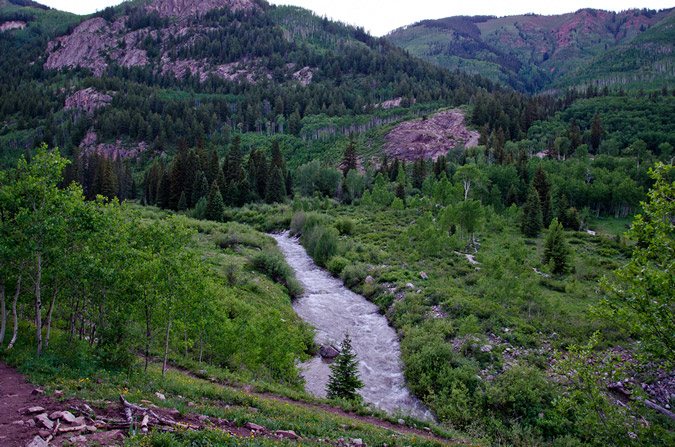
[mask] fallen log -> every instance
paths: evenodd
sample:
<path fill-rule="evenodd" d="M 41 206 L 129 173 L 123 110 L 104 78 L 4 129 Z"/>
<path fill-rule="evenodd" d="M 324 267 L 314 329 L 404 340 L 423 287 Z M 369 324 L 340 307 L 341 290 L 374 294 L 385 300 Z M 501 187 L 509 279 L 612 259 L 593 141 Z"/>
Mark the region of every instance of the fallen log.
<path fill-rule="evenodd" d="M 200 426 L 196 426 L 189 424 L 180 423 L 158 415 L 150 409 L 149 414 L 163 424 L 166 425 L 189 429 L 192 430 L 198 430 L 202 428 Z"/>
<path fill-rule="evenodd" d="M 660 406 L 651 400 L 645 399 L 644 402 L 646 406 L 666 416 L 672 420 L 675 420 L 675 413 L 672 412 L 665 408 Z"/>
<path fill-rule="evenodd" d="M 48 446 L 49 443 L 59 431 L 60 424 L 60 420 L 57 420 L 54 428 L 50 434 L 46 439 L 45 441 Z"/>
<path fill-rule="evenodd" d="M 140 426 L 143 433 L 147 433 L 148 431 L 148 427 L 149 417 L 147 413 L 144 415 Z"/>
<path fill-rule="evenodd" d="M 85 425 L 78 425 L 80 426 L 70 427 L 59 428 L 59 433 L 64 433 L 77 431 L 81 431 L 86 429 L 88 427 Z"/>

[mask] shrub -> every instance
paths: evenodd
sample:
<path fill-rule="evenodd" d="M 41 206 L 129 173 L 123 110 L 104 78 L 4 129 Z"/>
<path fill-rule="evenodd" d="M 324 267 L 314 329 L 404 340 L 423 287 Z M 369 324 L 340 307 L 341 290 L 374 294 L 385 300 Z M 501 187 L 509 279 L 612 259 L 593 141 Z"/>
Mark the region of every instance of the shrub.
<path fill-rule="evenodd" d="M 337 230 L 331 227 L 325 227 L 322 225 L 317 225 L 312 228 L 308 234 L 306 228 L 303 232 L 303 237 L 305 240 L 305 247 L 307 252 L 318 266 L 325 267 L 329 259 L 336 255 L 338 250 L 338 237 Z"/>
<path fill-rule="evenodd" d="M 357 263 L 348 265 L 343 268 L 340 276 L 344 283 L 347 287 L 351 288 L 363 282 L 367 275 L 367 266 L 362 263 Z"/>
<path fill-rule="evenodd" d="M 305 224 L 306 216 L 305 212 L 300 211 L 295 213 L 291 219 L 290 230 L 291 234 L 300 234 Z"/>
<path fill-rule="evenodd" d="M 337 277 L 339 277 L 344 268 L 351 262 L 347 259 L 340 256 L 334 256 L 329 260 L 327 267 L 331 274 Z"/>
<path fill-rule="evenodd" d="M 341 235 L 347 235 L 351 234 L 354 228 L 354 222 L 350 219 L 346 218 L 342 218 L 335 221 L 335 227 Z"/>
<path fill-rule="evenodd" d="M 255 267 L 260 271 L 264 273 L 274 280 L 280 282 L 286 286 L 289 294 L 292 298 L 296 298 L 303 293 L 302 287 L 295 277 L 292 268 L 286 262 L 282 254 L 274 249 L 268 248 L 258 253 L 253 257 L 252 261 Z"/>

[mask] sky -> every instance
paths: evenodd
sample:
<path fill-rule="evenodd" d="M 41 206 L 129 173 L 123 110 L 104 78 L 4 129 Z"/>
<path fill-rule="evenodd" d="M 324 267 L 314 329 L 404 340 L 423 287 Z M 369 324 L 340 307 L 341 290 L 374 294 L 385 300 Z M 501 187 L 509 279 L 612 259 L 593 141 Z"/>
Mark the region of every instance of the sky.
<path fill-rule="evenodd" d="M 664 9 L 675 6 L 675 0 L 569 0 L 556 2 L 537 0 L 516 0 L 496 2 L 491 0 L 456 1 L 448 0 L 275 0 L 267 0 L 273 4 L 288 4 L 300 6 L 312 10 L 317 14 L 352 25 L 361 26 L 376 36 L 381 36 L 394 29 L 425 19 L 433 19 L 459 15 L 490 15 L 501 16 L 531 13 L 547 15 L 571 12 L 584 8 L 591 8 L 618 11 L 634 8 Z M 112 5 L 120 4 L 121 0 L 36 0 L 39 2 L 54 8 L 79 14 L 88 14 Z"/>

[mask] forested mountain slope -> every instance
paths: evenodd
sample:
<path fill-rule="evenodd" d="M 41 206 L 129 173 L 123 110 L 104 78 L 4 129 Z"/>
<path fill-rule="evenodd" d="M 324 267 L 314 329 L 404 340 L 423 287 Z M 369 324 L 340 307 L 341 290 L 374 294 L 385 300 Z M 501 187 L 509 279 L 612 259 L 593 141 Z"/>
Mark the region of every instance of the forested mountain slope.
<path fill-rule="evenodd" d="M 360 125 L 359 117 L 372 116 L 380 104 L 392 100 L 398 105 L 421 104 L 439 100 L 456 105 L 468 102 L 472 94 L 482 86 L 492 89 L 491 83 L 448 72 L 409 56 L 385 40 L 371 37 L 361 30 L 321 19 L 303 9 L 271 6 L 262 1 L 223 1 L 200 2 L 165 0 L 154 2 L 133 1 L 101 12 L 92 17 L 81 17 L 9 3 L 1 9 L 4 24 L 23 17 L 26 28 L 9 30 L 0 34 L 3 57 L 0 116 L 3 159 L 11 160 L 38 140 L 64 149 L 70 154 L 73 150 L 106 152 L 109 156 L 146 160 L 171 149 L 183 136 L 191 147 L 202 137 L 219 144 L 228 143 L 231 131 L 312 138 L 316 131 L 302 129 L 309 121 L 330 134 L 348 132 L 351 126 Z M 346 117 L 341 126 L 322 125 L 326 117 Z"/>
<path fill-rule="evenodd" d="M 483 16 L 459 16 L 436 20 L 426 20 L 395 30 L 386 37 L 412 54 L 443 67 L 468 73 L 476 73 L 519 89 L 532 92 L 563 86 L 593 84 L 603 86 L 617 84 L 660 87 L 673 78 L 673 40 L 667 37 L 672 31 L 672 9 L 657 11 L 644 9 L 623 11 L 618 13 L 591 9 L 583 9 L 573 13 L 545 16 L 531 14 L 505 17 Z"/>

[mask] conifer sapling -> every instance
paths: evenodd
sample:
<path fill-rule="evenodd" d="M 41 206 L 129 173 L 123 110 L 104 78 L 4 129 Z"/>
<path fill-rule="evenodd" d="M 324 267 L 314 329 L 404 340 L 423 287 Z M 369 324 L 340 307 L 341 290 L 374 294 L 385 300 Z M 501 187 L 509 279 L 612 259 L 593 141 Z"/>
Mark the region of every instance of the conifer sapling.
<path fill-rule="evenodd" d="M 330 365 L 331 372 L 327 387 L 327 396 L 329 399 L 340 398 L 348 400 L 361 400 L 362 398 L 358 393 L 359 389 L 363 388 L 364 384 L 359 378 L 358 367 L 358 361 L 351 345 L 351 340 L 348 333 L 342 341 L 340 348 L 340 354 L 336 359 L 334 363 Z"/>

